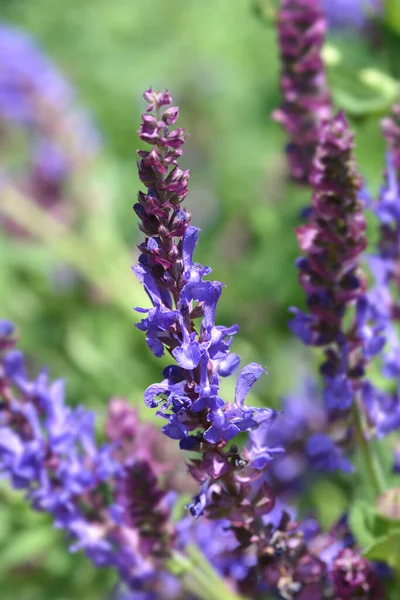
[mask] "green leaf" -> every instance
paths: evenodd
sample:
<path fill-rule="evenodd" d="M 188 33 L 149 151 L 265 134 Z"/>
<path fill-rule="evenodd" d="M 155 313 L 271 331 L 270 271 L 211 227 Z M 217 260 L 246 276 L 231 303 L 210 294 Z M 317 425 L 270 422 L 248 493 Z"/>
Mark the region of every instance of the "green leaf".
<path fill-rule="evenodd" d="M 385 24 L 393 31 L 400 34 L 400 0 L 384 0 L 384 7 L 383 11 Z"/>
<path fill-rule="evenodd" d="M 350 510 L 349 517 L 349 525 L 352 532 L 361 546 L 371 546 L 376 541 L 376 537 L 374 531 L 376 515 L 374 507 L 362 500 L 359 500 L 354 503 Z"/>
<path fill-rule="evenodd" d="M 41 527 L 34 526 L 34 528 L 21 531 L 14 535 L 12 541 L 7 543 L 6 547 L 2 548 L 1 552 L 0 571 L 4 573 L 13 567 L 31 560 L 36 560 L 42 554 L 43 554 L 55 543 L 56 537 L 54 530 L 47 523 Z"/>
<path fill-rule="evenodd" d="M 312 501 L 317 512 L 319 523 L 324 531 L 328 530 L 340 517 L 346 510 L 348 505 L 348 501 L 343 491 L 336 485 L 333 482 L 326 480 L 314 482 L 310 491 Z"/>
<path fill-rule="evenodd" d="M 376 560 L 383 561 L 396 570 L 398 570 L 400 566 L 400 529 L 395 529 L 377 539 L 366 548 L 363 555 L 370 560 Z"/>
<path fill-rule="evenodd" d="M 398 80 L 384 70 L 376 55 L 372 54 L 370 47 L 360 40 L 343 36 L 327 43 L 323 49 L 323 57 L 326 65 L 333 96 L 336 104 L 350 114 L 359 117 L 386 111 L 398 96 Z"/>
<path fill-rule="evenodd" d="M 336 103 L 347 112 L 355 116 L 363 116 L 388 110 L 398 97 L 398 90 L 397 81 L 385 73 L 377 69 L 371 68 L 363 68 L 359 70 L 355 70 L 341 65 L 332 70 L 331 79 L 333 86 L 333 95 Z"/>

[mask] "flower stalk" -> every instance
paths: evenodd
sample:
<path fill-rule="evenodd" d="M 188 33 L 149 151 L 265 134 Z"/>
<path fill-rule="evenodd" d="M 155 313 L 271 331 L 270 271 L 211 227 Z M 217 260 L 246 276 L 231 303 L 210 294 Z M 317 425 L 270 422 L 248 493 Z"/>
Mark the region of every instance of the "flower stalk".
<path fill-rule="evenodd" d="M 352 414 L 355 430 L 357 446 L 363 461 L 365 470 L 370 484 L 376 498 L 386 491 L 387 487 L 384 474 L 380 464 L 379 459 L 369 438 L 365 421 L 365 415 L 359 398 L 355 397 L 352 408 Z"/>

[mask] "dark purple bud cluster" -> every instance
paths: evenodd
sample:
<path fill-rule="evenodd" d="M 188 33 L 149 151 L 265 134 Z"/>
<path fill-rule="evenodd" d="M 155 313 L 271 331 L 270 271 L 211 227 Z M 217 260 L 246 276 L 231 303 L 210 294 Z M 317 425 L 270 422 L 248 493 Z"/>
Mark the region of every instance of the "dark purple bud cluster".
<path fill-rule="evenodd" d="M 136 457 L 132 457 L 130 462 L 124 465 L 123 476 L 118 479 L 115 496 L 118 507 L 122 509 L 127 527 L 138 533 L 138 543 L 141 556 L 152 560 L 159 558 L 166 558 L 169 554 L 174 538 L 174 527 L 171 521 L 171 503 L 167 501 L 167 493 L 162 490 L 149 462 L 137 460 Z"/>
<path fill-rule="evenodd" d="M 274 112 L 274 119 L 281 123 L 288 134 L 289 138 L 287 153 L 291 178 L 302 183 L 308 183 L 318 139 L 320 123 L 331 116 L 331 102 L 321 53 L 327 27 L 320 0 L 283 0 L 278 15 L 278 30 L 282 69 L 281 82 L 283 101 L 279 109 Z"/>
<path fill-rule="evenodd" d="M 372 567 L 371 563 L 351 548 L 344 548 L 337 556 L 334 561 L 331 576 L 335 593 L 334 597 L 338 600 L 352 600 L 356 599 L 365 600 L 380 600 L 385 597 L 384 590 L 382 585 Z"/>
<path fill-rule="evenodd" d="M 345 518 L 340 519 L 326 532 L 322 532 L 315 519 L 308 519 L 299 524 L 293 521 L 286 511 L 281 511 L 275 523 L 271 523 L 265 527 L 265 541 L 262 554 L 258 559 L 257 567 L 251 567 L 241 586 L 242 591 L 249 597 L 257 597 L 257 589 L 253 584 L 257 580 L 256 573 L 261 571 L 264 589 L 274 592 L 285 600 L 347 600 L 359 598 L 366 600 L 377 600 L 383 598 L 381 585 L 371 563 L 361 556 L 360 551 L 356 547 Z M 349 562 L 340 559 L 347 557 Z"/>
<path fill-rule="evenodd" d="M 139 132 L 139 138 L 153 147 L 150 151 L 139 151 L 140 160 L 138 165 L 140 178 L 147 189 L 146 193 L 138 192 L 138 203 L 134 205 L 134 209 L 140 220 L 139 227 L 146 237 L 146 241 L 140 245 L 140 264 L 149 269 L 158 286 L 164 288 L 166 294 L 171 294 L 176 302 L 179 298 L 180 290 L 183 284 L 182 239 L 191 219 L 190 213 L 180 206 L 186 197 L 189 177 L 189 171 L 182 171 L 177 164 L 177 158 L 182 155 L 185 136 L 182 128 L 170 130 L 170 126 L 176 123 L 180 110 L 176 107 L 169 108 L 162 112 L 162 108 L 171 104 L 171 98 L 169 92 L 159 93 L 148 90 L 144 95 L 144 99 L 148 102 L 147 111 L 143 116 Z M 154 351 L 149 338 L 148 339 L 149 347 Z M 163 347 L 159 344 L 159 353 Z"/>
<path fill-rule="evenodd" d="M 289 327 L 306 344 L 324 348 L 326 359 L 321 368 L 326 384 L 324 395 L 327 408 L 331 412 L 348 410 L 352 404 L 353 394 L 359 387 L 367 360 L 382 349 L 385 339 L 381 336 L 379 327 L 372 331 L 370 325 L 370 307 L 365 295 L 366 279 L 360 268 L 360 256 L 366 246 L 366 224 L 359 195 L 361 184 L 352 153 L 353 149 L 353 137 L 343 114 L 340 113 L 321 127 L 320 140 L 310 180 L 313 187 L 313 214 L 309 223 L 297 229 L 299 245 L 305 256 L 298 260 L 299 280 L 307 296 L 308 314 L 292 308 L 295 315 Z M 355 318 L 349 326 L 345 325 L 346 308 L 356 304 Z"/>
<path fill-rule="evenodd" d="M 328 588 L 327 579 L 327 566 L 311 548 L 312 543 L 308 543 L 298 524 L 292 522 L 287 514 L 284 514 L 279 525 L 272 535 L 265 549 L 261 561 L 264 579 L 270 588 L 274 589 L 286 600 L 306 600 L 311 599 L 322 600 Z"/>

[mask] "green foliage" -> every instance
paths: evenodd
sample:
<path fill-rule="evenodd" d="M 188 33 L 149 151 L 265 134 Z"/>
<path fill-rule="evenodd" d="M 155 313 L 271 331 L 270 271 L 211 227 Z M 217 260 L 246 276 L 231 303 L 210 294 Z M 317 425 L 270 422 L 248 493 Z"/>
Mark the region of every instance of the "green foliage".
<path fill-rule="evenodd" d="M 400 527 L 389 531 L 388 533 L 374 540 L 365 550 L 364 554 L 368 559 L 373 560 L 384 561 L 391 567 L 396 570 L 399 570 L 400 558 Z"/>
<path fill-rule="evenodd" d="M 364 555 L 367 559 L 385 562 L 395 570 L 397 580 L 400 576 L 400 520 L 397 519 L 393 520 L 382 514 L 382 512 L 366 502 L 360 499 L 351 506 L 349 518 L 349 525 L 358 542 L 362 546 Z"/>
<path fill-rule="evenodd" d="M 310 499 L 312 504 L 315 508 L 318 521 L 323 531 L 328 531 L 347 509 L 348 503 L 348 499 L 345 493 L 338 485 L 331 481 L 322 479 L 314 482 L 310 490 Z"/>

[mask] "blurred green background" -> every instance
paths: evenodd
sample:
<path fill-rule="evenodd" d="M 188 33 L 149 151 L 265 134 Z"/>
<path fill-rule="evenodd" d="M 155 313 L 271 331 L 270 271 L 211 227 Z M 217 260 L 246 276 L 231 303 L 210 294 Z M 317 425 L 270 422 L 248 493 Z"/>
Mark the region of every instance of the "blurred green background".
<path fill-rule="evenodd" d="M 47 364 L 52 377 L 68 379 L 68 401 L 98 410 L 101 424 L 109 397 L 122 395 L 141 407 L 144 387 L 160 379 L 163 363 L 152 358 L 141 333 L 133 325 L 138 319 L 131 306 L 149 305 L 129 268 L 135 261 L 137 243 L 141 240 L 132 208 L 139 185 L 136 170 L 137 130 L 143 108 L 142 93 L 147 87 L 168 88 L 181 110 L 180 124 L 190 133 L 181 166 L 192 170 L 187 205 L 193 213 L 193 224 L 203 228 L 196 260 L 213 267 L 213 277 L 227 284 L 218 309 L 218 323 L 241 325 L 234 347 L 244 361 L 255 360 L 268 367 L 269 375 L 258 384 L 255 401 L 276 406 L 280 395 L 294 387 L 303 366 L 311 359 L 301 345 L 288 335 L 288 306 L 304 304 L 294 265 L 297 249 L 293 229 L 299 222 L 299 211 L 309 200 L 309 191 L 300 191 L 287 183 L 284 153 L 285 135 L 269 116 L 280 101 L 278 60 L 274 28 L 261 17 L 251 0 L 85 0 L 3 0 L 0 9 L 1 20 L 29 31 L 76 89 L 79 103 L 92 114 L 103 139 L 99 159 L 71 183 L 81 203 L 81 216 L 73 231 L 56 234 L 35 214 L 30 217 L 35 238 L 20 240 L 0 232 L 0 315 L 15 322 L 20 333 L 20 344 L 36 368 Z M 18 497 L 2 485 L 0 513 L 0 597 L 4 600 L 76 600 L 106 599 L 114 584 L 113 575 L 95 570 L 84 556 L 69 556 L 61 534 L 55 533 L 44 516 L 32 514 Z M 383 142 L 379 134 L 378 118 L 393 98 L 379 85 L 372 89 L 354 81 L 354 73 L 365 67 L 386 68 L 381 56 L 362 39 L 331 39 L 345 51 L 351 42 L 351 62 L 330 72 L 338 100 L 353 112 L 360 166 L 373 190 L 377 188 L 383 165 Z M 360 111 L 361 101 L 370 97 L 378 102 Z M 226 394 L 232 393 L 234 382 L 225 384 Z M 144 418 L 154 418 L 143 409 Z"/>

